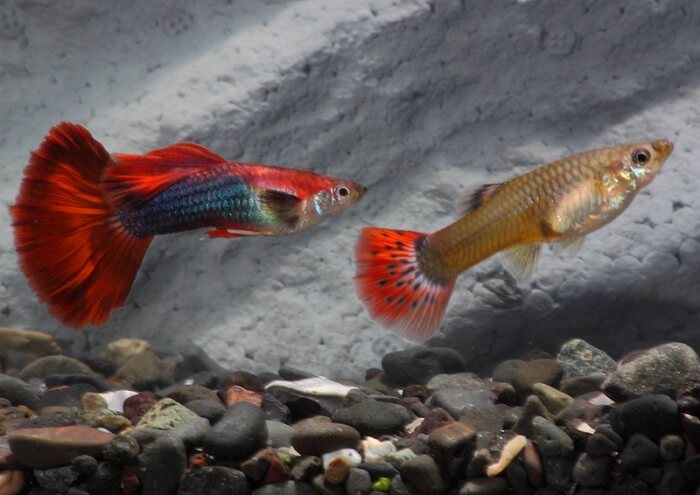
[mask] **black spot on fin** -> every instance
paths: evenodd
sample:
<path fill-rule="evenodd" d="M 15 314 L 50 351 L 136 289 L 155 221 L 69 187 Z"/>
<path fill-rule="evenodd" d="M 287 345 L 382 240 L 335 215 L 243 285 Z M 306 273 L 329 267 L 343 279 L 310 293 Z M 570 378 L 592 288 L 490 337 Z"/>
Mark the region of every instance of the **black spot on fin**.
<path fill-rule="evenodd" d="M 478 208 L 491 198 L 505 183 L 492 183 L 490 184 L 484 184 L 465 197 L 459 204 L 459 210 L 462 215 Z"/>
<path fill-rule="evenodd" d="M 300 206 L 302 200 L 297 196 L 280 191 L 272 190 L 267 190 L 259 195 L 259 199 L 262 209 L 273 216 L 287 226 L 292 227 L 296 225 L 299 220 Z"/>

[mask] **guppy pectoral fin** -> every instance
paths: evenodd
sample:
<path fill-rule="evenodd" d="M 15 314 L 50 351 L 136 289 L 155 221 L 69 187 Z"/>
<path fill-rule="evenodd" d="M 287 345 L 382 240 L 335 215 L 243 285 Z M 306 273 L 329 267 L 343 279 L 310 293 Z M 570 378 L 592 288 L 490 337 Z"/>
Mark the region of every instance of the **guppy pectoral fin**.
<path fill-rule="evenodd" d="M 519 282 L 526 282 L 532 275 L 536 267 L 541 249 L 541 244 L 536 243 L 522 245 L 503 251 L 503 261 L 506 268 L 516 279 Z"/>
<path fill-rule="evenodd" d="M 265 190 L 259 193 L 259 200 L 262 209 L 276 220 L 288 227 L 294 227 L 298 222 L 300 215 L 300 206 L 302 203 L 302 199 L 294 195 L 281 191 L 269 189 L 271 190 Z"/>
<path fill-rule="evenodd" d="M 585 235 L 581 236 L 571 237 L 554 242 L 555 247 L 555 251 L 560 254 L 566 252 L 567 255 L 573 256 L 577 254 L 580 250 L 585 240 Z"/>
<path fill-rule="evenodd" d="M 462 215 L 478 208 L 491 198 L 505 183 L 492 183 L 490 184 L 484 184 L 479 187 L 463 198 L 458 205 L 458 212 Z"/>

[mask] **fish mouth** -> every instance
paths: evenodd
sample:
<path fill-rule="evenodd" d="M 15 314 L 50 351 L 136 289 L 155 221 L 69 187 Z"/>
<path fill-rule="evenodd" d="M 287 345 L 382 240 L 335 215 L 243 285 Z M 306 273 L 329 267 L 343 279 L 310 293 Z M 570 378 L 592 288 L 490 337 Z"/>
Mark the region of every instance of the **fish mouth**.
<path fill-rule="evenodd" d="M 652 148 L 664 159 L 670 155 L 673 150 L 674 146 L 672 142 L 665 139 L 652 142 Z"/>

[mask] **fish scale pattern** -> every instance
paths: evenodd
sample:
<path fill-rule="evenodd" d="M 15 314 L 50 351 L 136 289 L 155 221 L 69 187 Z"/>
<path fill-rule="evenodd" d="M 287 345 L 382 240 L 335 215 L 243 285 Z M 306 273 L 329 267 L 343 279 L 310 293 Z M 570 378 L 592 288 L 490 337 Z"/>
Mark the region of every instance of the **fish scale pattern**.
<path fill-rule="evenodd" d="M 119 218 L 130 233 L 139 237 L 178 232 L 210 225 L 212 220 L 219 221 L 223 224 L 251 227 L 261 226 L 269 217 L 260 207 L 254 189 L 250 187 L 239 177 L 208 173 L 199 173 L 189 177 L 185 177 L 157 195 L 146 203 L 135 208 L 127 208 L 119 211 Z"/>

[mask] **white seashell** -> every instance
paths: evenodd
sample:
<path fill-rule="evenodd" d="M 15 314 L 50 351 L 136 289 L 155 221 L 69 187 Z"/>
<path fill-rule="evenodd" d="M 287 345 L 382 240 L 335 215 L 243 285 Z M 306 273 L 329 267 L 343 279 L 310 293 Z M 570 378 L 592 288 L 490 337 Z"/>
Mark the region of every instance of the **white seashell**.
<path fill-rule="evenodd" d="M 384 460 L 386 456 L 396 452 L 396 446 L 390 441 L 381 441 L 372 437 L 365 437 L 361 442 L 365 462 L 380 462 Z"/>
<path fill-rule="evenodd" d="M 108 409 L 119 413 L 123 413 L 123 406 L 125 401 L 129 398 L 139 393 L 134 391 L 128 390 L 118 390 L 98 394 L 106 401 Z"/>
<path fill-rule="evenodd" d="M 591 435 L 595 433 L 595 430 L 586 422 L 582 422 L 576 426 L 576 430 L 587 434 L 591 434 Z"/>
<path fill-rule="evenodd" d="M 318 397 L 329 397 L 344 398 L 352 391 L 357 389 L 357 387 L 351 386 L 347 386 L 320 376 L 293 381 L 276 380 L 267 384 L 266 389 L 276 388 L 292 392 L 303 395 Z"/>
<path fill-rule="evenodd" d="M 362 463 L 362 457 L 359 452 L 353 449 L 342 449 L 324 454 L 323 454 L 322 458 L 324 469 L 326 468 L 331 461 L 338 457 L 343 457 L 349 461 L 352 466 L 356 466 Z"/>

